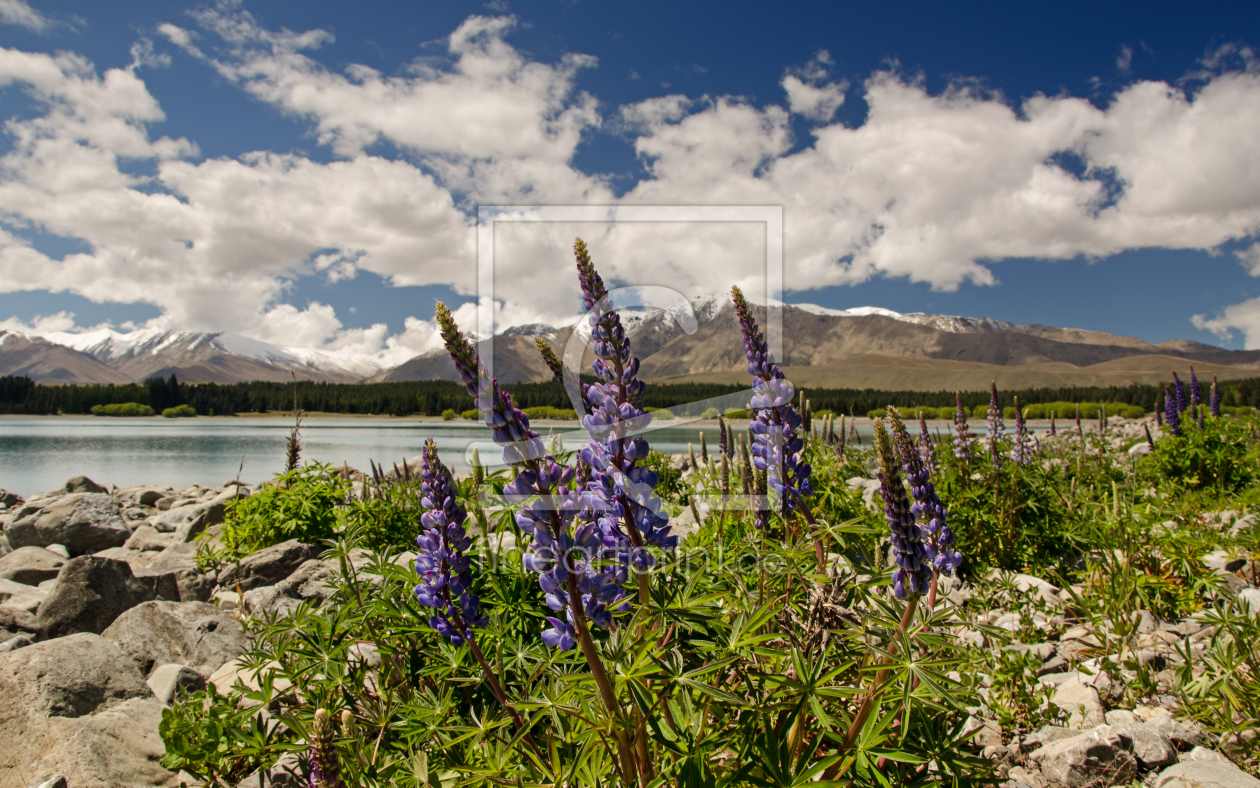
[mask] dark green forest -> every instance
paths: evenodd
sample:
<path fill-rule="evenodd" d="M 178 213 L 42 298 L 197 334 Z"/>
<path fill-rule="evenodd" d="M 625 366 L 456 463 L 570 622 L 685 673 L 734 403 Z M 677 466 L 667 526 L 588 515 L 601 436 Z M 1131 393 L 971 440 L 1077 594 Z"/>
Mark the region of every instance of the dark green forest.
<path fill-rule="evenodd" d="M 445 381 L 419 381 L 358 384 L 256 382 L 225 384 L 180 382 L 174 376 L 125 385 L 39 385 L 24 377 L 0 377 L 0 414 L 88 414 L 93 406 L 132 402 L 147 405 L 158 411 L 188 403 L 201 415 L 226 415 L 242 413 L 290 412 L 296 407 L 309 412 L 403 416 L 410 415 L 436 416 L 449 409 L 459 413 L 474 407 L 462 384 Z M 805 394 L 814 409 L 861 415 L 886 405 L 943 407 L 955 404 L 955 392 L 890 391 L 845 389 L 808 389 Z M 1153 411 L 1163 388 L 1151 384 L 1120 387 L 1043 388 L 998 392 L 1001 406 L 1011 405 L 1015 396 L 1024 405 L 1052 402 L 1116 402 L 1139 405 Z M 737 393 L 744 387 L 715 384 L 690 383 L 648 386 L 644 405 L 660 409 Z M 562 385 L 554 382 L 506 385 L 518 407 L 572 408 Z M 1222 383 L 1222 400 L 1224 405 L 1260 407 L 1260 377 Z M 987 392 L 963 392 L 963 403 L 970 408 L 988 401 Z"/>

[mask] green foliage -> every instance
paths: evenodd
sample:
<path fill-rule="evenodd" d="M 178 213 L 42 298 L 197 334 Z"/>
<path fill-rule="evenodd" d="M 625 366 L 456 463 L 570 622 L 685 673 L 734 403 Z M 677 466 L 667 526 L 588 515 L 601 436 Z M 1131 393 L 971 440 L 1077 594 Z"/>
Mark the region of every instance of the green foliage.
<path fill-rule="evenodd" d="M 270 766 L 277 758 L 277 725 L 260 714 L 264 707 L 256 703 L 242 705 L 240 700 L 251 700 L 250 693 L 220 695 L 211 684 L 206 690 L 176 700 L 172 707 L 163 710 L 158 732 L 167 747 L 160 761 L 162 767 L 172 771 L 184 770 L 210 785 L 234 784 L 260 768 Z"/>
<path fill-rule="evenodd" d="M 700 414 L 700 419 L 715 419 L 722 415 L 722 411 L 715 407 L 709 407 Z"/>
<path fill-rule="evenodd" d="M 1250 423 L 1233 420 L 1209 418 L 1205 422 L 1205 429 L 1201 431 L 1186 417 L 1183 427 L 1183 436 L 1179 437 L 1167 434 L 1156 441 L 1155 451 L 1145 459 L 1147 467 L 1152 467 L 1157 477 L 1177 490 L 1197 490 L 1209 488 L 1218 492 L 1238 492 L 1255 483 L 1257 476 L 1257 451 L 1250 438 Z"/>
<path fill-rule="evenodd" d="M 155 415 L 155 411 L 147 405 L 132 402 L 103 405 L 96 405 L 91 408 L 91 415 L 117 417 L 145 417 Z"/>
<path fill-rule="evenodd" d="M 334 537 L 339 523 L 340 507 L 350 495 L 350 482 L 337 474 L 334 466 L 311 463 L 282 474 L 255 490 L 253 495 L 229 502 L 221 535 L 223 547 L 219 553 L 204 548 L 198 557 L 204 563 L 235 560 L 264 548 L 292 539 L 310 543 L 317 543 Z"/>
<path fill-rule="evenodd" d="M 475 408 L 474 408 L 463 411 L 460 417 L 466 420 L 479 421 L 481 418 L 481 412 Z"/>
<path fill-rule="evenodd" d="M 442 419 L 445 421 L 450 421 L 455 419 L 458 415 L 454 409 L 445 409 L 441 414 Z"/>
<path fill-rule="evenodd" d="M 729 419 L 750 419 L 750 414 L 746 409 L 733 408 L 727 408 L 723 415 Z M 817 417 L 819 416 L 828 415 L 825 413 L 817 413 L 813 414 Z"/>
<path fill-rule="evenodd" d="M 161 415 L 166 418 L 173 418 L 196 417 L 197 413 L 194 407 L 184 404 L 162 410 Z"/>

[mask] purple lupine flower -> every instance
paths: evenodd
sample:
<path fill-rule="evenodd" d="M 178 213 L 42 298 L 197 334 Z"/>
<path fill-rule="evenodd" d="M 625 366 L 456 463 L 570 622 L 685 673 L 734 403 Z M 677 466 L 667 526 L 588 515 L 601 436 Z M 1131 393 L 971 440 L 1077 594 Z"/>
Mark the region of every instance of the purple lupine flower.
<path fill-rule="evenodd" d="M 503 459 L 509 464 L 517 464 L 541 457 L 544 453 L 543 444 L 537 433 L 529 429 L 529 420 L 520 410 L 514 407 L 510 394 L 501 390 L 497 378 L 487 381 L 487 374 L 471 341 L 461 332 L 450 311 L 443 302 L 437 302 L 435 312 L 445 346 L 478 410 L 483 414 L 486 425 L 493 429 L 494 442 L 503 447 Z"/>
<path fill-rule="evenodd" d="M 414 588 L 418 603 L 438 611 L 429 619 L 430 626 L 457 647 L 472 637 L 472 629 L 485 626 L 488 620 L 479 614 L 479 598 L 469 591 L 472 578 L 470 561 L 466 553 L 472 544 L 463 526 L 467 513 L 457 503 L 454 485 L 449 471 L 439 458 L 434 440 L 429 437 L 423 449 L 420 470 L 422 498 L 421 532 L 417 538 L 418 554 L 414 566 L 421 580 Z"/>
<path fill-rule="evenodd" d="M 1155 412 L 1156 413 L 1157 427 L 1162 429 L 1164 422 L 1164 413 L 1168 407 L 1168 402 L 1167 391 L 1165 390 L 1160 401 L 1160 405 Z"/>
<path fill-rule="evenodd" d="M 995 382 L 991 382 L 991 402 L 987 412 L 987 445 L 994 469 L 1001 468 L 1001 455 L 1000 442 L 1005 439 L 1005 428 L 1002 417 L 1002 413 L 998 403 Z"/>
<path fill-rule="evenodd" d="M 967 414 L 961 399 L 961 394 L 956 391 L 957 410 L 955 418 L 955 428 L 954 451 L 956 458 L 964 460 L 969 460 L 975 457 L 975 445 L 977 437 L 969 427 L 967 420 Z"/>
<path fill-rule="evenodd" d="M 1214 375 L 1209 400 L 1209 407 L 1212 415 L 1218 419 L 1221 415 L 1221 398 L 1215 373 Z"/>
<path fill-rule="evenodd" d="M 1178 376 L 1176 372 L 1173 371 L 1175 396 L 1175 403 L 1178 414 L 1184 413 L 1188 406 L 1186 395 L 1185 386 Z"/>
<path fill-rule="evenodd" d="M 919 417 L 920 434 L 918 440 L 918 451 L 923 462 L 929 472 L 934 473 L 937 471 L 937 461 L 935 448 L 930 435 L 928 431 L 925 418 L 921 411 Z"/>
<path fill-rule="evenodd" d="M 753 463 L 758 469 L 766 471 L 768 487 L 777 495 L 781 514 L 785 516 L 792 510 L 808 513 L 806 501 L 813 493 L 810 478 L 812 467 L 801 460 L 803 442 L 797 433 L 803 421 L 792 405 L 793 389 L 768 351 L 767 343 L 759 329 L 747 301 L 738 287 L 733 287 L 731 292 L 743 336 L 749 372 L 753 377 L 753 396 L 748 407 L 753 414 L 749 429 L 754 434 Z M 757 512 L 757 526 L 768 527 L 769 513 L 763 510 Z"/>
<path fill-rule="evenodd" d="M 893 436 L 900 452 L 902 468 L 905 472 L 910 490 L 915 502 L 911 505 L 910 512 L 914 516 L 920 530 L 925 551 L 925 565 L 928 581 L 933 570 L 948 575 L 961 564 L 962 556 L 958 551 L 952 549 L 955 539 L 947 524 L 947 512 L 940 500 L 930 479 L 931 472 L 895 411 L 890 408 L 889 415 Z M 925 586 L 920 575 L 920 587 Z"/>
<path fill-rule="evenodd" d="M 1031 463 L 1033 450 L 1028 429 L 1017 397 L 1014 401 L 1016 424 L 1015 431 L 1011 453 L 1011 457 L 1017 464 L 1026 465 Z"/>
<path fill-rule="evenodd" d="M 923 538 L 923 530 L 916 523 L 901 475 L 902 470 L 899 456 L 888 431 L 882 419 L 876 419 L 874 425 L 876 446 L 880 469 L 877 474 L 881 487 L 881 495 L 885 503 L 885 515 L 890 528 L 894 559 L 897 565 L 892 576 L 893 593 L 897 599 L 905 599 L 908 594 L 919 594 L 926 590 L 932 576 L 932 567 Z"/>
<path fill-rule="evenodd" d="M 1165 391 L 1165 411 L 1164 415 L 1166 424 L 1167 424 L 1172 435 L 1177 436 L 1182 436 L 1180 413 L 1177 401 Z"/>
<path fill-rule="evenodd" d="M 1190 404 L 1196 407 L 1202 403 L 1202 397 L 1200 387 L 1192 365 L 1190 368 L 1190 380 L 1189 384 L 1190 392 Z"/>
<path fill-rule="evenodd" d="M 347 788 L 340 774 L 339 756 L 334 741 L 334 733 L 330 717 L 327 711 L 321 708 L 316 710 L 312 726 L 309 757 L 310 765 L 309 788 Z"/>

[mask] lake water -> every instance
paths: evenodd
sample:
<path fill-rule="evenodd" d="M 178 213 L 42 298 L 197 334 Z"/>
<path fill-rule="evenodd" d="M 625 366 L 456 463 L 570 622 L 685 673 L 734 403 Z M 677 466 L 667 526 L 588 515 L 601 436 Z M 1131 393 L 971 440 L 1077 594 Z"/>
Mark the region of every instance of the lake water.
<path fill-rule="evenodd" d="M 82 474 L 101 484 L 123 486 L 135 484 L 167 485 L 181 490 L 193 484 L 216 487 L 238 476 L 249 483 L 265 480 L 283 469 L 291 419 L 251 418 L 144 419 L 56 417 L 52 418 L 0 418 L 0 487 L 26 497 L 38 492 L 60 488 L 68 478 Z M 483 464 L 492 464 L 499 456 L 486 428 L 467 422 L 440 422 L 399 419 L 312 419 L 304 424 L 301 435 L 303 460 L 340 464 L 366 470 L 370 459 L 389 467 L 394 463 L 418 455 L 426 438 L 434 437 L 443 460 L 458 473 L 469 471 L 468 451 L 477 444 Z M 717 446 L 717 429 L 715 421 L 655 429 L 647 436 L 653 448 L 672 454 L 686 453 L 688 442 L 694 442 L 699 453 L 699 433 L 703 430 L 710 446 Z M 535 425 L 541 435 L 559 434 L 566 448 L 575 448 L 587 440 L 584 432 L 565 425 Z M 870 439 L 868 427 L 862 440 Z"/>

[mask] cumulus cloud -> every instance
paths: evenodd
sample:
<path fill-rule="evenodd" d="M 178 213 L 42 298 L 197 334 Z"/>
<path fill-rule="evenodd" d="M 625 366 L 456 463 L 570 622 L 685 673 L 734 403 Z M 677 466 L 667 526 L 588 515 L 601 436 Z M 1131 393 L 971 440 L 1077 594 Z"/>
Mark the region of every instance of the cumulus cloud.
<path fill-rule="evenodd" d="M 786 73 L 781 82 L 788 98 L 788 107 L 791 112 L 818 122 L 829 122 L 844 101 L 848 85 L 848 81 L 829 82 L 826 66 L 833 64 L 827 50 L 820 50 L 803 69 Z"/>
<path fill-rule="evenodd" d="M 871 74 L 858 88 L 870 111 L 860 127 L 832 121 L 850 86 L 832 77 L 826 52 L 783 74 L 785 104 L 757 105 L 741 97 L 664 95 L 602 113 L 597 99 L 575 88 L 578 74 L 597 65 L 589 55 L 571 54 L 549 64 L 532 60 L 507 43 L 516 20 L 508 16 L 471 16 L 452 32 L 440 57 L 419 59 L 393 74 L 354 64 L 335 72 L 316 59 L 330 32 L 269 31 L 232 3 L 197 13 L 195 28 L 159 25 L 162 38 L 279 112 L 302 120 L 335 160 L 323 163 L 297 154 L 259 151 L 231 159 L 198 160 L 195 141 L 148 136 L 164 114 L 137 74 L 141 65 L 161 65 L 163 55 L 140 43 L 132 67 L 99 73 L 83 57 L 0 50 L 0 85 L 21 85 L 45 108 L 42 115 L 8 122 L 14 145 L 0 162 L 0 288 L 68 290 L 94 298 L 153 303 L 164 311 L 154 324 L 190 329 L 230 329 L 262 339 L 399 362 L 438 343 L 429 314 L 414 316 L 392 337 L 383 324 L 347 330 L 328 304 L 287 305 L 286 289 L 295 277 L 317 275 L 335 283 L 369 270 L 396 285 L 447 285 L 466 298 L 477 298 L 474 204 L 781 205 L 785 213 L 786 286 L 795 290 L 861 282 L 876 276 L 902 277 L 943 290 L 996 282 L 987 262 L 1007 258 L 1069 259 L 1144 247 L 1207 249 L 1254 236 L 1260 221 L 1260 77 L 1248 57 L 1231 49 L 1181 86 L 1143 80 L 1123 87 L 1103 107 L 1067 95 L 1029 97 L 1016 103 L 960 83 L 937 93 L 894 69 Z M 572 237 L 586 237 L 608 282 L 672 286 L 689 296 L 724 291 L 734 282 L 756 293 L 764 288 L 765 226 L 748 223 L 508 223 L 496 225 L 494 318 L 498 326 L 571 319 L 580 301 L 569 271 Z M 604 127 L 604 113 L 630 138 L 647 175 L 619 199 L 603 174 L 584 173 L 573 164 L 580 143 Z M 83 240 L 90 251 L 52 261 L 20 237 L 26 228 Z M 1240 328 L 1253 308 L 1242 303 L 1201 324 L 1210 331 Z M 793 138 L 793 114 L 813 120 L 808 145 Z M 477 303 L 470 300 L 457 313 L 465 326 L 476 326 Z M 1260 254 L 1253 245 L 1239 260 L 1260 274 Z M 405 153 L 397 159 L 376 155 L 383 141 Z M 1226 55 L 1244 64 L 1230 70 Z"/>
<path fill-rule="evenodd" d="M 36 33 L 42 33 L 54 26 L 54 22 L 33 8 L 23 0 L 0 0 L 0 23 L 24 27 Z"/>
<path fill-rule="evenodd" d="M 1255 243 L 1245 249 L 1236 251 L 1235 255 L 1252 276 L 1260 276 L 1260 243 Z"/>
<path fill-rule="evenodd" d="M 1216 317 L 1210 318 L 1206 315 L 1195 315 L 1191 320 L 1198 329 L 1211 331 L 1223 340 L 1232 340 L 1234 330 L 1240 331 L 1243 336 L 1245 349 L 1250 350 L 1260 349 L 1260 297 L 1225 307 Z"/>

